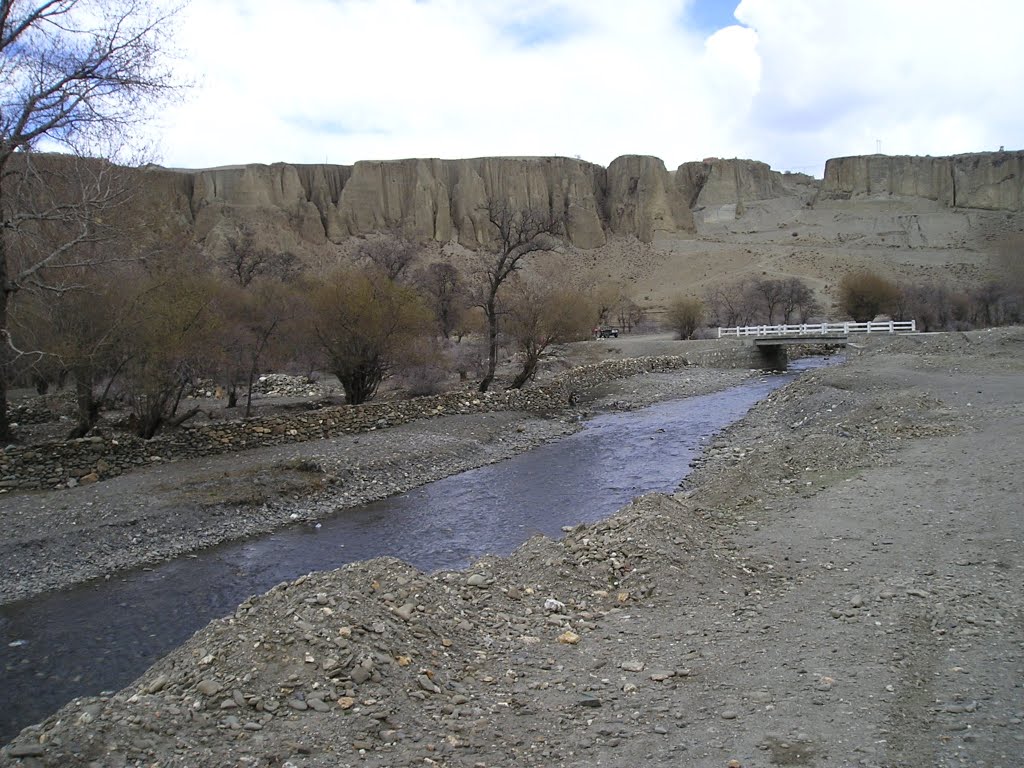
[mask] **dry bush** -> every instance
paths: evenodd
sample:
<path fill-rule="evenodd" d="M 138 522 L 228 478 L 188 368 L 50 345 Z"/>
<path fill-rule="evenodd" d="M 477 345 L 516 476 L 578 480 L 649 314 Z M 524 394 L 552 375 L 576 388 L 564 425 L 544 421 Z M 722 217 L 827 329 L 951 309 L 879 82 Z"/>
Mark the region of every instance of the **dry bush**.
<path fill-rule="evenodd" d="M 382 380 L 403 367 L 405 361 L 411 359 L 422 339 L 430 336 L 431 317 L 418 294 L 411 288 L 398 284 L 379 272 L 343 268 L 334 273 L 314 294 L 312 302 L 316 335 L 325 354 L 328 368 L 340 381 L 349 404 L 361 404 L 374 396 Z"/>
<path fill-rule="evenodd" d="M 845 275 L 839 285 L 839 309 L 857 322 L 869 322 L 879 315 L 896 313 L 900 292 L 896 284 L 873 272 L 865 270 Z"/>
<path fill-rule="evenodd" d="M 679 339 L 690 339 L 703 322 L 705 312 L 703 302 L 693 297 L 676 297 L 669 306 L 666 315 L 669 326 Z"/>

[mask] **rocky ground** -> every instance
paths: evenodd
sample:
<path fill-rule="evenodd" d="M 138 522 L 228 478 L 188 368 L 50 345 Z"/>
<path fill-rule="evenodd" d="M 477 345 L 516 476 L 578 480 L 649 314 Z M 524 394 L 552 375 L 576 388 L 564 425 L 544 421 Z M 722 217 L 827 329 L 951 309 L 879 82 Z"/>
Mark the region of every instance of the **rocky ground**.
<path fill-rule="evenodd" d="M 574 528 L 560 542 L 536 537 L 507 559 L 483 558 L 465 572 L 420 573 L 394 560 L 374 560 L 281 585 L 206 628 L 117 695 L 74 701 L 46 722 L 25 730 L 0 756 L 1 765 L 320 766 L 680 765 L 689 766 L 1016 766 L 1024 749 L 1024 600 L 1021 596 L 1024 482 L 1018 467 L 1024 435 L 1024 330 L 1011 330 L 879 340 L 854 351 L 847 366 L 816 371 L 774 394 L 719 437 L 676 495 L 643 497 L 602 523 Z"/>
<path fill-rule="evenodd" d="M 583 394 L 579 406 L 547 419 L 523 412 L 455 415 L 417 421 L 387 429 L 218 456 L 158 464 L 96 484 L 2 497 L 5 536 L 0 541 L 0 604 L 196 550 L 293 524 L 304 525 L 347 508 L 399 493 L 428 482 L 506 458 L 577 429 L 589 412 L 602 409 L 639 407 L 664 398 L 701 394 L 736 384 L 750 375 L 749 371 L 689 368 L 682 375 L 656 374 L 618 381 Z M 638 353 L 644 342 L 630 340 Z"/>

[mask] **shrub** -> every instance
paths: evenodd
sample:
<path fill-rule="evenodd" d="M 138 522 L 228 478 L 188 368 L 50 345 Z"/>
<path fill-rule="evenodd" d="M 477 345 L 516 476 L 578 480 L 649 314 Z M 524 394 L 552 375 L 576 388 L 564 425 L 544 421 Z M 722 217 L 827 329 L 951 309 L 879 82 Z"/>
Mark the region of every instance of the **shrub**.
<path fill-rule="evenodd" d="M 704 305 L 699 299 L 688 297 L 678 297 L 670 304 L 667 314 L 668 322 L 671 330 L 677 334 L 679 339 L 690 339 L 701 324 L 704 317 Z"/>
<path fill-rule="evenodd" d="M 895 284 L 875 273 L 868 271 L 861 271 L 844 276 L 839 285 L 839 306 L 842 312 L 850 316 L 855 322 L 867 322 L 879 315 L 893 313 L 901 292 Z"/>

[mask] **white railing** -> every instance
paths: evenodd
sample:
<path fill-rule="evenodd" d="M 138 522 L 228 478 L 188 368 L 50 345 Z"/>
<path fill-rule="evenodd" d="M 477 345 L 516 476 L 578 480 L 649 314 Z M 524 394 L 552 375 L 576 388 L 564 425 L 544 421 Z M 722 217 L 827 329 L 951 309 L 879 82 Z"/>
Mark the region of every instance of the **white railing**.
<path fill-rule="evenodd" d="M 747 336 L 766 337 L 772 336 L 829 335 L 848 335 L 852 333 L 916 333 L 916 320 L 908 321 L 850 322 L 788 325 L 767 325 L 718 328 L 718 338 Z"/>

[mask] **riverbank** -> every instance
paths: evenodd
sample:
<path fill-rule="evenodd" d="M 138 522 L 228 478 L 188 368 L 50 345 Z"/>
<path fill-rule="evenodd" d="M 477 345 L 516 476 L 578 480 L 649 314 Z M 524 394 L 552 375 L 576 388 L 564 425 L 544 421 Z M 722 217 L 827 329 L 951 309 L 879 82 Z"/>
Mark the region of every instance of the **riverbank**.
<path fill-rule="evenodd" d="M 591 411 L 642 407 L 661 400 L 708 393 L 737 384 L 752 375 L 746 370 L 711 369 L 691 366 L 669 373 L 650 373 L 597 384 L 584 390 L 578 405 L 541 416 L 524 411 L 502 411 L 434 417 L 355 434 L 154 465 L 96 484 L 1 497 L 6 535 L 0 543 L 0 604 L 112 574 L 125 569 L 148 565 L 228 541 L 250 537 L 289 525 L 308 525 L 348 508 L 400 493 L 432 481 L 507 458 L 576 430 Z"/>
<path fill-rule="evenodd" d="M 769 397 L 718 438 L 678 494 L 644 496 L 605 522 L 573 528 L 560 542 L 535 537 L 509 558 L 483 558 L 465 572 L 420 573 L 391 559 L 362 562 L 279 586 L 205 629 L 117 695 L 76 701 L 5 748 L 0 764 L 83 765 L 249 766 L 704 765 L 1012 766 L 1022 751 L 1024 600 L 1021 595 L 1024 479 L 1017 467 L 1024 443 L 1024 330 L 873 339 L 841 367 L 815 371 Z"/>

